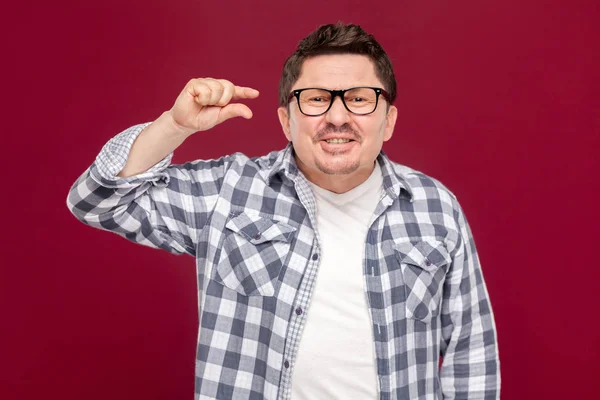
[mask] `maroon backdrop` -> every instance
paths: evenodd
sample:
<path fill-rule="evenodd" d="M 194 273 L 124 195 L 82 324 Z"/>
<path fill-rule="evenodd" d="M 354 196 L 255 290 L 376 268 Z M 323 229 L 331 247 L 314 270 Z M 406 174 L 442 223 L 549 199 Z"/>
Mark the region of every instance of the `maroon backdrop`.
<path fill-rule="evenodd" d="M 117 236 L 86 227 L 71 216 L 64 204 L 68 189 L 110 137 L 132 124 L 152 120 L 169 107 L 185 83 L 192 77 L 221 77 L 261 90 L 260 98 L 252 102 L 253 120 L 234 120 L 190 139 L 176 154 L 176 161 L 215 157 L 239 150 L 255 156 L 285 145 L 276 116 L 277 85 L 282 63 L 302 37 L 320 24 L 341 20 L 360 24 L 383 44 L 396 66 L 399 116 L 394 138 L 384 148 L 393 159 L 437 177 L 457 194 L 473 228 L 498 325 L 504 399 L 596 399 L 599 367 L 598 278 L 599 195 L 600 103 L 600 8 L 596 0 L 586 1 L 365 1 L 273 2 L 267 6 L 245 1 L 154 1 L 114 0 L 92 3 L 68 0 L 61 2 L 12 2 L 3 9 L 3 132 L 2 247 L 0 255 L 0 399 L 191 399 L 193 395 L 197 314 L 194 261 L 132 244 Z"/>

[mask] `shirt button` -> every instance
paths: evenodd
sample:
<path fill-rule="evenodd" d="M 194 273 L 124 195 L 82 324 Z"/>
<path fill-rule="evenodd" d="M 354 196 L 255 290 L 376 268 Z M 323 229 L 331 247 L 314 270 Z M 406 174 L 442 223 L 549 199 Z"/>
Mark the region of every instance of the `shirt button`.
<path fill-rule="evenodd" d="M 261 238 L 261 233 L 259 232 L 255 234 L 254 239 L 255 239 L 257 240 Z"/>
<path fill-rule="evenodd" d="M 428 259 L 425 260 L 425 265 L 427 266 L 431 266 L 432 262 L 431 264 L 431 261 Z"/>
<path fill-rule="evenodd" d="M 303 312 L 301 308 L 299 306 L 295 311 L 297 315 L 301 315 Z"/>
<path fill-rule="evenodd" d="M 420 320 L 424 319 L 428 314 L 429 313 L 427 307 L 422 304 L 421 304 L 415 309 L 414 314 L 415 318 L 419 319 Z"/>
<path fill-rule="evenodd" d="M 289 368 L 289 361 L 286 360 L 284 363 L 285 368 Z"/>
<path fill-rule="evenodd" d="M 316 261 L 318 259 L 319 255 L 315 253 L 314 255 L 313 253 L 312 260 Z"/>

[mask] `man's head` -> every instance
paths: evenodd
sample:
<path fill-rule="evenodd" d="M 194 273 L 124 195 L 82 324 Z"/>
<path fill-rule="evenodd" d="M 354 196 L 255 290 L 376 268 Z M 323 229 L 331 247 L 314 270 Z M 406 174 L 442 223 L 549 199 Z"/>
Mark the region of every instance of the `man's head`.
<path fill-rule="evenodd" d="M 375 160 L 384 142 L 392 136 L 397 114 L 396 108 L 392 105 L 396 94 L 396 83 L 391 63 L 387 55 L 373 37 L 356 25 L 339 24 L 322 26 L 302 40 L 294 54 L 289 57 L 285 64 L 279 87 L 279 118 L 286 137 L 293 143 L 299 169 L 314 183 L 329 190 L 340 192 L 349 190 L 363 182 L 372 172 Z M 320 88 L 338 92 L 303 90 L 309 88 Z M 364 89 L 340 92 L 354 87 L 363 87 Z"/>

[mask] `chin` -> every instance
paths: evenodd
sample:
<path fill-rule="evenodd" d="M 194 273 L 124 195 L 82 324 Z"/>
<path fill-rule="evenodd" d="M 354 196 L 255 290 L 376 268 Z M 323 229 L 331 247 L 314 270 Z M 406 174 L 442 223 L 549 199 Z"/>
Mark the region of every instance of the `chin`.
<path fill-rule="evenodd" d="M 317 162 L 316 166 L 318 170 L 326 174 L 333 175 L 346 175 L 351 174 L 357 170 L 361 164 L 357 161 L 352 163 L 344 162 L 343 164 L 337 163 L 323 163 Z"/>

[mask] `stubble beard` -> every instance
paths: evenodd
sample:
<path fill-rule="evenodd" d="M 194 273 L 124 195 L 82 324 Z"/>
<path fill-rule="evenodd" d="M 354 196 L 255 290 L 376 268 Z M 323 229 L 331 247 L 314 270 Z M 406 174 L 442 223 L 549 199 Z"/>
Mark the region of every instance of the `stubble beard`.
<path fill-rule="evenodd" d="M 358 160 L 351 163 L 336 167 L 335 166 L 327 165 L 318 160 L 315 160 L 315 165 L 319 171 L 329 175 L 345 175 L 350 174 L 354 172 L 359 168 L 360 164 Z M 339 156 L 333 155 L 336 157 L 342 157 L 344 156 Z"/>

